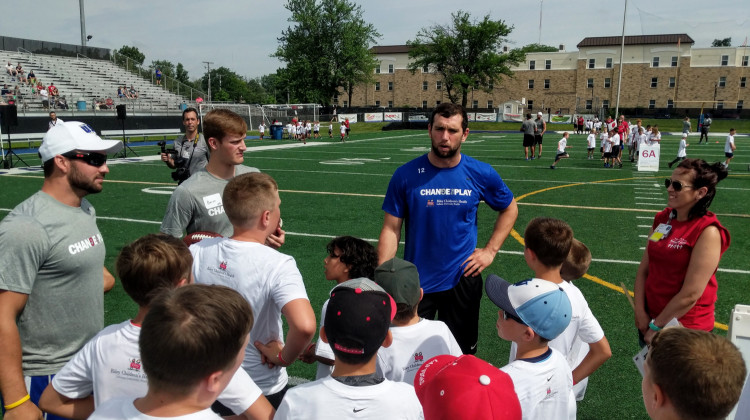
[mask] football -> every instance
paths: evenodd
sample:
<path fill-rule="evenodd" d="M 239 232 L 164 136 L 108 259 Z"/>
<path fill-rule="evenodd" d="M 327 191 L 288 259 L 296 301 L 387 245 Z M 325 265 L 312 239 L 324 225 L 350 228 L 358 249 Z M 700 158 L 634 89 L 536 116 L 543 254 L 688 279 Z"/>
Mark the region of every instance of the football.
<path fill-rule="evenodd" d="M 221 237 L 223 236 L 215 232 L 201 231 L 197 231 L 199 232 L 194 232 L 186 235 L 183 240 L 187 246 L 189 246 L 207 238 Z"/>

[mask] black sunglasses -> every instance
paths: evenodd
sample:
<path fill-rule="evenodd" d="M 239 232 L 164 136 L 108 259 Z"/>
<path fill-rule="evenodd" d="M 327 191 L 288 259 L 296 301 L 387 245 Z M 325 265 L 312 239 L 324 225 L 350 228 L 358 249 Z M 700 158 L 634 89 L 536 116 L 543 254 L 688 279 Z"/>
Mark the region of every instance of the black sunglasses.
<path fill-rule="evenodd" d="M 669 188 L 671 184 L 672 188 L 673 187 L 674 191 L 678 192 L 682 190 L 684 188 L 693 188 L 693 186 L 689 185 L 684 185 L 679 181 L 674 181 L 669 178 L 665 179 L 665 188 Z"/>
<path fill-rule="evenodd" d="M 97 167 L 101 167 L 106 163 L 107 159 L 107 155 L 99 153 L 91 152 L 80 152 L 72 151 L 61 155 L 69 159 L 76 159 L 81 160 L 92 166 Z"/>
<path fill-rule="evenodd" d="M 503 319 L 507 321 L 509 319 L 510 319 L 520 324 L 525 325 L 527 324 L 519 318 L 511 314 L 506 311 L 501 309 L 501 310 L 503 313 Z"/>

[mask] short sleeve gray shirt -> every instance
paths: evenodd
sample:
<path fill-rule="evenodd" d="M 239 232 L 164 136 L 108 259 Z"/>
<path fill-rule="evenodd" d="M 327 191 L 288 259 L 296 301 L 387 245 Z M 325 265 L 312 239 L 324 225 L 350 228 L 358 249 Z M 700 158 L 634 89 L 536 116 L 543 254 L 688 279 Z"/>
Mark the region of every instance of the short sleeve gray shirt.
<path fill-rule="evenodd" d="M 17 321 L 22 344 L 22 362 L 24 374 L 30 376 L 54 374 L 91 338 L 103 328 L 103 266 L 105 255 L 105 245 L 96 224 L 94 207 L 84 198 L 80 207 L 70 207 L 39 191 L 16 207 L 0 224 L 0 242 L 6 244 L 0 254 L 0 289 L 28 295 L 28 300 Z"/>
<path fill-rule="evenodd" d="M 184 232 L 190 233 L 201 231 L 215 232 L 225 236 L 232 236 L 233 228 L 224 212 L 222 197 L 224 188 L 229 181 L 215 176 L 210 173 L 204 168 L 195 173 L 175 189 L 169 201 L 160 231 L 179 238 L 183 236 Z M 260 172 L 257 168 L 249 167 L 242 165 L 236 165 L 235 176 L 250 172 Z"/>
<path fill-rule="evenodd" d="M 532 120 L 528 119 L 523 122 L 522 126 L 524 134 L 529 135 L 534 135 L 536 126 L 535 122 Z"/>

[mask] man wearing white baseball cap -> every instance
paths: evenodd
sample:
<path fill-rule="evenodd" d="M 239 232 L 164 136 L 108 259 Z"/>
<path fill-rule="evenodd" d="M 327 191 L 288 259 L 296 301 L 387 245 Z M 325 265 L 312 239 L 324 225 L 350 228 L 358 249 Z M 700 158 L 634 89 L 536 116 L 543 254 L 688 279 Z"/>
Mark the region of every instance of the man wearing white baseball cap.
<path fill-rule="evenodd" d="M 543 136 L 546 131 L 546 123 L 544 120 L 542 112 L 538 112 L 536 120 L 534 122 L 536 126 L 537 130 L 535 133 L 534 147 L 538 146 L 538 150 L 536 154 L 538 160 L 541 158 L 543 145 Z"/>
<path fill-rule="evenodd" d="M 94 209 L 84 196 L 102 191 L 104 177 L 109 171 L 106 164 L 107 154 L 120 151 L 122 142 L 102 140 L 88 124 L 77 122 L 62 122 L 48 130 L 39 151 L 43 162 L 44 180 L 41 189 L 16 207 L 0 223 L 0 243 L 6 244 L 0 256 L 0 334 L 0 388 L 6 418 L 39 418 L 38 398 L 54 374 L 92 337 L 103 328 L 103 289 L 111 288 L 114 280 L 103 266 L 105 255 L 104 243 L 96 224 Z"/>

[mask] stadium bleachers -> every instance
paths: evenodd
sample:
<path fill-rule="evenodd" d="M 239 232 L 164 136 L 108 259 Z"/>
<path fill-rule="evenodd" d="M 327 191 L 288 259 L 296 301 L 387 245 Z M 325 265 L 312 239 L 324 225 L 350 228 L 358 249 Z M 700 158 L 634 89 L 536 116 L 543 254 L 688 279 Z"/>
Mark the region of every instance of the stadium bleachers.
<path fill-rule="evenodd" d="M 124 69 L 107 60 L 96 60 L 83 57 L 67 57 L 9 51 L 0 51 L 0 62 L 4 65 L 9 61 L 16 65 L 20 62 L 26 74 L 33 69 L 37 79 L 47 86 L 54 82 L 61 96 L 65 97 L 70 110 L 75 110 L 78 100 L 86 101 L 86 110 L 93 110 L 96 100 L 104 101 L 109 97 L 113 99 L 115 105 L 127 104 L 129 110 L 154 112 L 178 110 L 181 104 L 190 102 L 187 98 L 170 92 L 146 79 Z M 17 102 L 19 113 L 44 111 L 41 99 L 33 94 L 30 85 L 22 84 L 17 80 L 13 81 L 3 68 L 0 78 L 0 85 L 6 84 L 12 88 L 18 85 L 21 90 L 21 96 Z M 117 93 L 118 86 L 133 86 L 139 94 L 138 99 L 118 98 Z M 115 112 L 114 107 L 110 111 Z"/>

